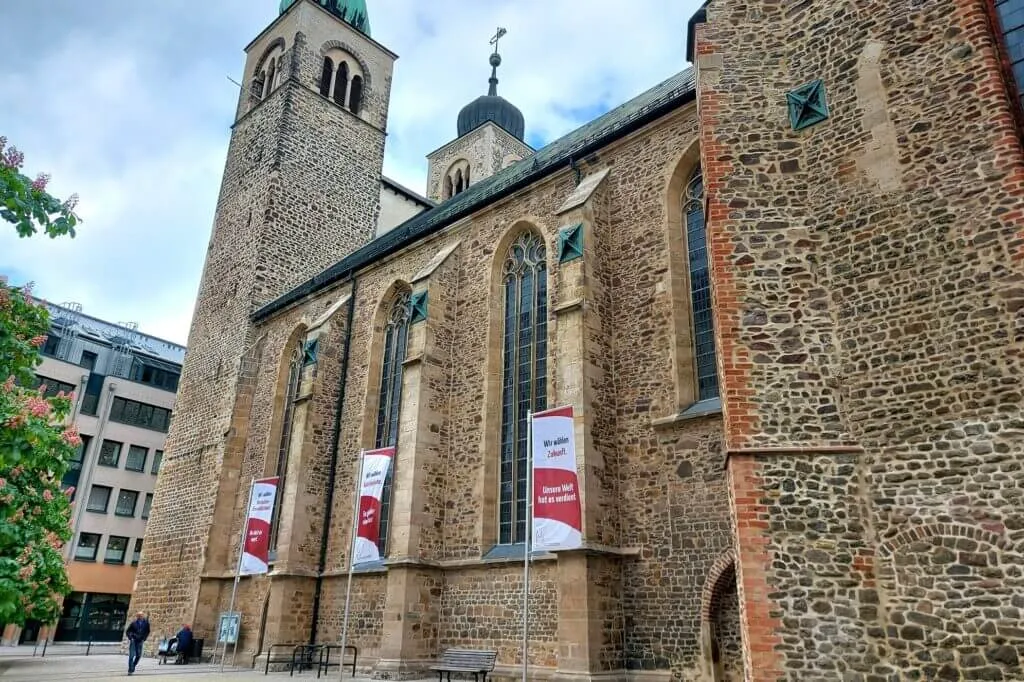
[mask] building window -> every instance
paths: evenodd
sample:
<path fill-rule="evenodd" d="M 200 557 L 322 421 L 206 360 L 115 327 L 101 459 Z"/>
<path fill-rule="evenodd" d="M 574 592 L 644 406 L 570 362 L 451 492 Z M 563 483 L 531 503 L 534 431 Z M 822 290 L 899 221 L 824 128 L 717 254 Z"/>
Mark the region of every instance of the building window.
<path fill-rule="evenodd" d="M 141 362 L 138 358 L 133 360 L 130 380 L 172 392 L 177 390 L 181 373 L 165 368 L 154 366 L 155 361 L 146 360 Z"/>
<path fill-rule="evenodd" d="M 80 360 L 79 365 L 89 371 L 94 371 L 98 356 L 96 353 L 89 351 L 83 351 Z"/>
<path fill-rule="evenodd" d="M 108 440 L 104 440 L 101 445 L 101 449 L 97 460 L 99 465 L 116 468 L 118 467 L 122 444 L 118 442 Z"/>
<path fill-rule="evenodd" d="M 403 366 L 405 360 L 411 308 L 409 291 L 404 291 L 397 294 L 390 307 L 384 337 L 384 351 L 381 374 L 375 444 L 377 448 L 397 445 L 402 390 Z M 381 501 L 379 539 L 378 546 L 381 556 L 385 555 L 387 549 L 394 470 L 394 459 L 385 479 Z"/>
<path fill-rule="evenodd" d="M 134 517 L 136 507 L 139 493 L 136 491 L 126 490 L 122 489 L 119 493 L 115 509 L 115 516 Z"/>
<path fill-rule="evenodd" d="M 504 302 L 502 388 L 499 519 L 499 544 L 512 544 L 525 542 L 527 493 L 528 413 L 543 410 L 546 406 L 547 314 L 547 279 L 545 247 L 542 240 L 534 233 L 525 233 L 511 246 L 504 264 L 503 281 Z"/>
<path fill-rule="evenodd" d="M 687 184 L 683 209 L 685 223 L 691 305 L 692 330 L 698 401 L 709 400 L 719 397 L 709 264 L 704 206 L 704 191 L 701 171 L 699 166 Z"/>
<path fill-rule="evenodd" d="M 162 450 L 156 450 L 154 456 L 153 461 L 151 467 L 151 474 L 156 475 L 158 474 L 161 466 L 164 453 Z"/>
<path fill-rule="evenodd" d="M 140 538 L 136 539 L 131 563 L 132 566 L 138 566 L 140 562 L 141 558 L 141 553 L 144 539 Z"/>
<path fill-rule="evenodd" d="M 145 465 L 148 453 L 148 448 L 131 444 L 126 459 L 125 469 L 129 471 L 141 472 L 145 472 Z"/>
<path fill-rule="evenodd" d="M 75 385 L 40 376 L 35 376 L 32 388 L 37 389 L 42 386 L 46 387 L 44 395 L 49 398 L 55 397 L 60 393 L 64 393 L 66 397 L 76 390 Z"/>
<path fill-rule="evenodd" d="M 998 17 L 1009 68 L 1016 86 L 1016 93 L 1019 104 L 1024 109 L 1024 0 L 996 0 L 995 5 L 996 13 Z"/>
<path fill-rule="evenodd" d="M 91 512 L 102 513 L 106 513 L 112 491 L 111 487 L 99 485 L 92 485 L 87 502 L 86 510 Z"/>
<path fill-rule="evenodd" d="M 66 490 L 77 486 L 79 481 L 85 455 L 92 436 L 82 435 L 81 438 L 82 442 L 76 449 L 74 456 L 70 461 L 68 469 L 64 475 L 61 482 L 62 488 Z M 69 499 L 73 502 L 78 492 L 73 491 Z"/>
<path fill-rule="evenodd" d="M 148 519 L 151 511 L 153 499 L 153 494 L 148 492 L 145 496 L 141 516 L 142 519 Z"/>
<path fill-rule="evenodd" d="M 42 354 L 52 357 L 56 357 L 61 340 L 60 336 L 51 332 L 47 337 L 41 349 Z"/>
<path fill-rule="evenodd" d="M 112 403 L 109 417 L 111 421 L 166 433 L 169 427 L 171 411 L 167 409 L 115 396 Z"/>
<path fill-rule="evenodd" d="M 275 507 L 271 527 L 271 550 L 276 549 L 279 532 L 279 524 L 287 467 L 294 413 L 295 402 L 298 395 L 298 389 L 301 376 L 302 358 L 301 349 L 303 345 L 301 341 L 291 354 L 289 361 L 289 371 L 283 409 L 281 433 L 276 464 L 275 475 L 279 478 L 278 487 L 278 493 L 275 498 Z"/>
<path fill-rule="evenodd" d="M 123 564 L 125 559 L 129 538 L 120 536 L 110 536 L 108 542 L 103 563 L 110 564 Z"/>
<path fill-rule="evenodd" d="M 82 561 L 95 561 L 97 556 L 99 543 L 101 538 L 100 534 L 86 533 L 80 533 L 78 545 L 75 550 L 75 559 Z"/>

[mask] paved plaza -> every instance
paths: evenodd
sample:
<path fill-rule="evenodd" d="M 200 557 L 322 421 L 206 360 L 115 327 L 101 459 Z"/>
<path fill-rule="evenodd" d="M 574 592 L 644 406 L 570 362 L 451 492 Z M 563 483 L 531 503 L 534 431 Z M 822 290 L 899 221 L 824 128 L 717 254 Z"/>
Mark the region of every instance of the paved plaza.
<path fill-rule="evenodd" d="M 33 647 L 0 647 L 0 682 L 58 682 L 66 680 L 86 680 L 95 681 L 127 679 L 127 657 L 120 654 L 103 652 L 85 656 L 82 648 L 53 647 L 48 650 L 46 657 L 40 657 L 38 650 L 33 658 Z M 193 664 L 185 666 L 159 665 L 156 658 L 143 658 L 131 679 L 158 680 L 162 682 L 203 682 L 217 680 L 236 682 L 282 679 L 316 680 L 316 671 L 305 671 L 290 678 L 287 672 L 264 675 L 262 670 L 245 669 L 226 667 L 222 672 L 219 665 Z M 321 676 L 321 680 L 339 680 L 339 672 L 335 670 Z M 346 681 L 352 682 L 352 678 L 345 676 Z"/>

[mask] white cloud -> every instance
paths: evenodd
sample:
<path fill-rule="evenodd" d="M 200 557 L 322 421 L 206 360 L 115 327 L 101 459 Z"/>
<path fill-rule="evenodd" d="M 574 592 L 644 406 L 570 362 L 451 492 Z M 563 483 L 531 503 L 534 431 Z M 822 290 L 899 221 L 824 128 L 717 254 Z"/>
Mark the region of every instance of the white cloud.
<path fill-rule="evenodd" d="M 84 224 L 75 240 L 18 239 L 0 227 L 0 270 L 37 281 L 37 292 L 56 301 L 78 301 L 88 313 L 114 321 L 137 321 L 143 331 L 184 343 L 213 217 L 238 89 L 226 77 L 237 79 L 243 65 L 242 48 L 276 16 L 277 0 L 220 0 L 214 3 L 127 3 L 120 0 L 55 0 L 0 9 L 9 45 L 0 73 L 0 131 L 27 154 L 27 171 L 53 173 L 51 188 L 59 197 L 78 192 Z M 457 111 L 487 89 L 489 38 L 499 24 L 510 31 L 501 43 L 500 93 L 524 111 L 528 136 L 550 141 L 684 68 L 686 23 L 699 1 L 634 0 L 630 3 L 569 0 L 443 0 L 427 3 L 411 0 L 368 0 L 374 37 L 399 54 L 393 87 L 385 173 L 415 190 L 424 188 L 425 154 L 454 138 Z"/>

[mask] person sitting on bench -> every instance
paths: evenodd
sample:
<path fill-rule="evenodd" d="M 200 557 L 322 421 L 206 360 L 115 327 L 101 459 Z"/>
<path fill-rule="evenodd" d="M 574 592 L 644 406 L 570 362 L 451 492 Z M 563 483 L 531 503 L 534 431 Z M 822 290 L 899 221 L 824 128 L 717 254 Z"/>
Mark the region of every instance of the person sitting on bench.
<path fill-rule="evenodd" d="M 193 641 L 193 635 L 189 625 L 185 623 L 175 637 L 176 643 L 176 650 L 177 656 L 175 662 L 177 664 L 187 663 L 190 655 Z"/>

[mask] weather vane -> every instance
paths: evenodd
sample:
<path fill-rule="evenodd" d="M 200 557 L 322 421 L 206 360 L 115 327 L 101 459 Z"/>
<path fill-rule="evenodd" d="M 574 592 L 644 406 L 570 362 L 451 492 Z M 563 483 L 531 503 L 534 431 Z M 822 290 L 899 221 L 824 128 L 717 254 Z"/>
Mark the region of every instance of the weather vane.
<path fill-rule="evenodd" d="M 496 34 L 490 39 L 490 44 L 494 46 L 495 53 L 499 52 L 498 51 L 498 42 L 503 36 L 507 34 L 507 29 L 498 26 Z"/>

